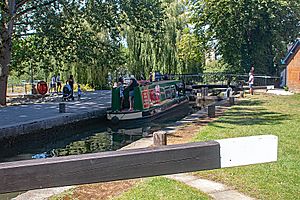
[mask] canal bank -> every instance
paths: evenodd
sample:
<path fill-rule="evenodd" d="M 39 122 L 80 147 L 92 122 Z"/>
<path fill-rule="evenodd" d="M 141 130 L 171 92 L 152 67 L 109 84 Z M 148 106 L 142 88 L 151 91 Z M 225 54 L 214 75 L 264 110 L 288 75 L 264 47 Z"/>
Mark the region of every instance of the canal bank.
<path fill-rule="evenodd" d="M 59 111 L 59 103 L 61 103 L 61 98 L 59 97 L 51 102 L 40 103 L 21 105 L 5 107 L 0 109 L 0 139 L 22 135 L 49 129 L 57 127 L 64 126 L 86 120 L 93 119 L 105 119 L 107 109 L 110 108 L 111 102 L 111 91 L 96 91 L 92 92 L 87 92 L 82 96 L 80 101 L 73 101 L 65 102 L 66 112 L 61 114 Z"/>

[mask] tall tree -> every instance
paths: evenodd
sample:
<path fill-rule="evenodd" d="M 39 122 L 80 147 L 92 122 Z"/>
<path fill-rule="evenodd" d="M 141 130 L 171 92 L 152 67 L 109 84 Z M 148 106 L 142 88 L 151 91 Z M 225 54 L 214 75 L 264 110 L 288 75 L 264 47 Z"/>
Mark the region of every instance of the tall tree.
<path fill-rule="evenodd" d="M 0 3 L 0 13 L 1 11 L 0 20 L 1 24 L 0 31 L 1 29 L 0 44 L 0 105 L 5 105 L 6 101 L 7 83 L 12 52 L 12 42 L 14 30 L 18 28 L 14 27 L 19 23 L 25 32 L 29 25 L 26 25 L 28 17 L 33 14 L 36 9 L 47 6 L 53 5 L 57 0 L 2 0 Z"/>
<path fill-rule="evenodd" d="M 285 49 L 285 44 L 295 37 L 299 34 L 299 23 L 300 19 L 299 12 L 299 0 L 239 0 L 235 1 L 221 0 L 194 0 L 193 7 L 194 21 L 196 25 L 196 32 L 200 37 L 205 38 L 206 44 L 217 43 L 216 47 L 219 54 L 223 56 L 224 61 L 234 67 L 232 70 L 238 72 L 246 72 L 250 69 L 251 65 L 255 65 L 255 69 L 257 73 L 275 74 L 274 62 L 280 60 L 280 56 Z"/>

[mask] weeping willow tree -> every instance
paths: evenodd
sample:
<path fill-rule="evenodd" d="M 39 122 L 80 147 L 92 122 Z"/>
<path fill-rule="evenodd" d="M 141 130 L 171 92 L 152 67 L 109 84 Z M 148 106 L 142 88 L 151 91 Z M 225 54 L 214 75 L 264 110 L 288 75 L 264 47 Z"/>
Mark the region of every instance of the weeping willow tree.
<path fill-rule="evenodd" d="M 145 23 L 141 24 L 136 21 L 129 18 L 129 22 L 125 25 L 123 35 L 124 39 L 126 42 L 125 46 L 127 55 L 126 65 L 129 71 L 134 74 L 138 78 L 144 78 L 154 68 L 158 67 L 160 61 L 159 57 L 161 56 L 159 50 L 159 41 L 162 36 L 163 28 L 163 23 L 165 15 L 165 12 L 162 6 L 163 1 L 152 0 L 147 7 L 147 5 L 137 4 L 135 7 L 138 7 L 138 11 L 132 7 L 129 8 L 133 10 L 132 12 L 138 12 L 141 18 Z M 145 11 L 149 10 L 150 14 Z M 148 9 L 151 8 L 151 11 Z"/>
<path fill-rule="evenodd" d="M 201 43 L 198 38 L 194 34 L 190 24 L 189 5 L 189 1 L 181 0 L 163 0 L 161 6 L 164 11 L 160 13 L 161 17 L 156 19 L 164 19 L 159 21 L 153 21 L 154 26 L 156 27 L 156 31 L 146 31 L 143 29 L 136 29 L 130 25 L 126 27 L 124 36 L 126 40 L 128 59 L 127 64 L 130 71 L 132 73 L 138 77 L 142 76 L 147 77 L 151 71 L 158 71 L 169 74 L 184 73 L 190 73 L 201 72 L 203 67 L 204 53 Z"/>
<path fill-rule="evenodd" d="M 176 0 L 165 0 L 161 2 L 161 7 L 163 10 L 159 13 L 161 17 L 157 17 L 158 21 L 153 21 L 153 25 L 156 29 L 153 31 L 146 31 L 143 29 L 136 29 L 131 26 L 127 26 L 125 30 L 125 37 L 128 50 L 128 62 L 127 62 L 129 70 L 138 77 L 147 77 L 151 71 L 159 71 L 163 73 L 173 74 L 182 72 L 181 66 L 178 57 L 177 43 L 180 41 L 181 31 L 187 26 L 184 13 L 186 8 L 184 2 Z"/>

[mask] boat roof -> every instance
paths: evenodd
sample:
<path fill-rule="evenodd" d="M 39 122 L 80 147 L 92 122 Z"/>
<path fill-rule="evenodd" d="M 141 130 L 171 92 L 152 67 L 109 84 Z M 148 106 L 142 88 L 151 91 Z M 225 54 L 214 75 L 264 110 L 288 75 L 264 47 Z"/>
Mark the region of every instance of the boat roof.
<path fill-rule="evenodd" d="M 150 87 L 148 88 L 153 88 L 157 86 L 158 85 L 161 87 L 165 87 L 173 85 L 175 85 L 182 82 L 181 80 L 164 80 L 160 81 L 151 82 L 151 84 L 147 85 Z"/>
<path fill-rule="evenodd" d="M 294 57 L 296 55 L 300 48 L 300 38 L 297 38 L 288 52 L 284 59 L 281 60 L 281 64 L 286 65 L 288 65 L 290 62 Z"/>

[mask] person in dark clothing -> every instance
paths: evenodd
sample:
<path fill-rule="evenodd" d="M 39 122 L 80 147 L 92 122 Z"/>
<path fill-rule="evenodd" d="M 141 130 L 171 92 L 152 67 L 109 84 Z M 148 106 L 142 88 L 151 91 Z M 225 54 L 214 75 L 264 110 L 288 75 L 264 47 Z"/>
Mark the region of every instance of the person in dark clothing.
<path fill-rule="evenodd" d="M 71 96 L 74 101 L 74 95 L 73 97 L 74 91 L 74 80 L 73 75 L 70 75 L 68 82 L 70 86 L 72 91 L 70 92 L 72 93 Z"/>
<path fill-rule="evenodd" d="M 68 101 L 66 100 L 72 99 L 72 91 L 71 86 L 70 86 L 68 81 L 66 81 L 66 83 L 63 88 L 62 93 L 63 91 L 63 101 Z"/>
<path fill-rule="evenodd" d="M 137 87 L 139 85 L 137 81 L 133 76 L 131 79 L 130 77 L 130 82 L 128 86 L 129 90 L 129 97 L 130 109 L 128 110 L 132 111 L 133 110 L 134 102 L 134 91 L 135 87 Z"/>
<path fill-rule="evenodd" d="M 149 82 L 152 82 L 153 80 L 153 75 L 151 71 L 149 77 Z"/>
<path fill-rule="evenodd" d="M 60 93 L 62 88 L 62 83 L 61 82 L 60 75 L 58 72 L 58 75 L 56 77 L 57 89 L 57 93 Z"/>
<path fill-rule="evenodd" d="M 120 111 L 122 111 L 124 102 L 124 80 L 121 76 L 119 79 L 118 86 L 120 90 L 120 95 L 119 93 L 120 97 Z"/>

